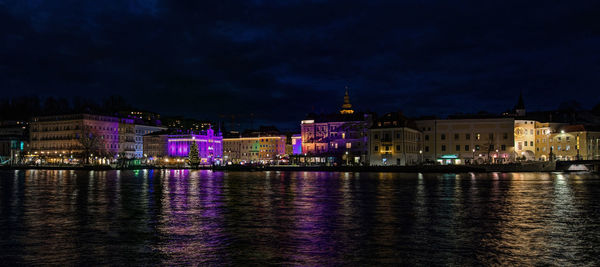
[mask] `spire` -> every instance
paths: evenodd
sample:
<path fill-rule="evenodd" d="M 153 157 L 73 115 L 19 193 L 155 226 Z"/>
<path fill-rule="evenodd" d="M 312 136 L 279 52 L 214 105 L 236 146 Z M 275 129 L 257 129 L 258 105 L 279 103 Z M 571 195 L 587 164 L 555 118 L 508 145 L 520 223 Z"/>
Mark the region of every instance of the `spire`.
<path fill-rule="evenodd" d="M 348 90 L 348 88 L 346 85 L 345 89 L 344 104 L 343 103 L 342 108 L 340 111 L 341 114 L 352 114 L 355 112 L 350 108 L 352 108 L 352 104 L 351 106 L 349 96 Z"/>
<path fill-rule="evenodd" d="M 526 115 L 526 111 L 523 99 L 523 95 L 521 90 L 520 93 L 517 105 L 515 107 L 515 112 L 517 116 L 522 117 Z"/>
<path fill-rule="evenodd" d="M 516 105 L 515 109 L 525 109 L 525 107 L 523 99 L 522 91 L 520 91 L 520 93 L 517 106 Z"/>

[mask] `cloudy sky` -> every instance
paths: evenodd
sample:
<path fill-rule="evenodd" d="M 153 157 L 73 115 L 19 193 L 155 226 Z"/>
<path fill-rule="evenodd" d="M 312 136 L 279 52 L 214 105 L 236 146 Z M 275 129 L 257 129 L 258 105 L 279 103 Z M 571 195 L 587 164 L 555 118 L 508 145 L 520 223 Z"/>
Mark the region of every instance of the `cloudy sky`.
<path fill-rule="evenodd" d="M 283 128 L 294 127 L 308 112 L 335 112 L 341 104 L 345 86 L 349 86 L 352 102 L 357 110 L 381 112 L 400 110 L 411 116 L 481 111 L 500 112 L 513 107 L 521 90 L 529 110 L 553 109 L 562 101 L 576 99 L 588 108 L 600 102 L 600 1 L 317 1 L 249 0 L 245 1 L 77 0 L 0 0 L 0 86 L 3 96 L 31 95 L 68 97 L 74 95 L 100 98 L 119 93 L 137 107 L 167 114 L 219 120 L 222 116 L 254 114 L 255 123 L 275 124 Z"/>

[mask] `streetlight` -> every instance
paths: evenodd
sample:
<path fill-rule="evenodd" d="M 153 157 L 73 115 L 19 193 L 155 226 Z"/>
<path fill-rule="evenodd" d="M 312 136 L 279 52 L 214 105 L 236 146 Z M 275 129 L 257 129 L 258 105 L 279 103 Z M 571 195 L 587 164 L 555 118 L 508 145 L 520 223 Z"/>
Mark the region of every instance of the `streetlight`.
<path fill-rule="evenodd" d="M 496 162 L 500 161 L 499 160 L 499 151 L 500 150 L 496 149 Z"/>
<path fill-rule="evenodd" d="M 420 158 L 420 162 L 422 165 L 423 161 L 423 151 L 421 150 L 419 150 Z"/>
<path fill-rule="evenodd" d="M 473 164 L 475 160 L 474 158 L 474 154 L 476 150 L 475 149 L 474 147 L 472 150 L 472 160 L 471 164 Z"/>
<path fill-rule="evenodd" d="M 346 165 L 349 165 L 348 158 L 349 158 L 348 153 L 348 151 L 345 152 L 346 158 Z"/>

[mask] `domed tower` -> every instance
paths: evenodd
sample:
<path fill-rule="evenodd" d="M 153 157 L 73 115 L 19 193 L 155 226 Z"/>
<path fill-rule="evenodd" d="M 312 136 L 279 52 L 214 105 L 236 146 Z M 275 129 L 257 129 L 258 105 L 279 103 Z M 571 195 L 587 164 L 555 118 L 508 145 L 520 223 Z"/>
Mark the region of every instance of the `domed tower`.
<path fill-rule="evenodd" d="M 352 114 L 355 112 L 352 110 L 352 106 L 350 103 L 348 91 L 348 87 L 346 86 L 345 90 L 346 88 L 344 99 L 344 105 L 343 103 L 342 108 L 340 111 L 341 114 Z"/>

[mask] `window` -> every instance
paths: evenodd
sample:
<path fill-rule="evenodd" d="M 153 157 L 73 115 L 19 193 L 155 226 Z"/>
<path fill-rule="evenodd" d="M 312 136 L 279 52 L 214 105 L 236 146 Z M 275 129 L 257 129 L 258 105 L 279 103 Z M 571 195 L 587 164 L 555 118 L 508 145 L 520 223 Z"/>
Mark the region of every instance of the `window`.
<path fill-rule="evenodd" d="M 493 133 L 489 133 L 489 140 L 493 140 L 494 138 L 494 134 Z"/>
<path fill-rule="evenodd" d="M 568 135 L 566 138 L 566 141 L 569 141 L 570 139 L 570 137 Z"/>
<path fill-rule="evenodd" d="M 425 146 L 425 152 L 429 152 L 429 146 Z"/>
<path fill-rule="evenodd" d="M 559 140 L 557 141 L 561 141 L 561 137 L 556 138 Z"/>
<path fill-rule="evenodd" d="M 558 146 L 557 149 L 559 151 L 561 151 L 561 146 Z"/>
<path fill-rule="evenodd" d="M 494 150 L 495 148 L 493 144 L 491 144 L 489 148 L 490 151 Z"/>
<path fill-rule="evenodd" d="M 533 132 L 534 132 L 532 128 L 530 131 L 531 136 L 532 134 L 533 136 Z"/>
<path fill-rule="evenodd" d="M 471 138 L 470 134 L 467 133 L 465 136 L 466 138 L 466 140 L 470 140 L 470 136 Z"/>
<path fill-rule="evenodd" d="M 379 149 L 378 146 L 374 146 L 374 152 L 378 152 Z"/>
<path fill-rule="evenodd" d="M 396 138 L 399 139 L 400 137 L 400 133 L 396 133 Z"/>
<path fill-rule="evenodd" d="M 570 150 L 570 145 L 567 145 L 565 150 L 567 151 Z"/>
<path fill-rule="evenodd" d="M 501 150 L 504 151 L 506 150 L 506 145 L 501 145 Z"/>
<path fill-rule="evenodd" d="M 533 141 L 530 141 L 530 146 L 534 146 L 534 145 Z"/>
<path fill-rule="evenodd" d="M 378 134 L 375 134 L 374 137 L 375 140 L 379 139 L 378 138 Z"/>
<path fill-rule="evenodd" d="M 464 149 L 465 147 L 465 151 L 469 151 L 469 145 L 465 145 Z"/>
<path fill-rule="evenodd" d="M 476 151 L 479 151 L 480 149 L 480 145 L 476 145 L 475 147 Z"/>
<path fill-rule="evenodd" d="M 441 140 L 445 140 L 446 138 L 445 134 L 441 134 Z"/>
<path fill-rule="evenodd" d="M 456 145 L 456 151 L 460 151 L 460 145 Z"/>
<path fill-rule="evenodd" d="M 503 139 L 508 139 L 508 133 L 504 133 L 503 135 Z"/>
<path fill-rule="evenodd" d="M 522 143 L 524 143 L 524 146 L 528 146 L 528 142 L 526 141 Z"/>
<path fill-rule="evenodd" d="M 425 135 L 424 139 L 425 137 L 425 140 L 429 140 L 429 135 Z"/>
<path fill-rule="evenodd" d="M 446 151 L 446 146 L 444 145 L 442 145 L 441 148 L 442 151 Z"/>
<path fill-rule="evenodd" d="M 396 145 L 396 150 L 399 151 L 401 150 L 401 146 L 400 145 Z"/>
<path fill-rule="evenodd" d="M 476 140 L 480 140 L 481 138 L 481 136 L 478 132 L 476 135 Z"/>
<path fill-rule="evenodd" d="M 457 140 L 459 139 L 459 134 L 454 134 L 454 139 Z"/>

